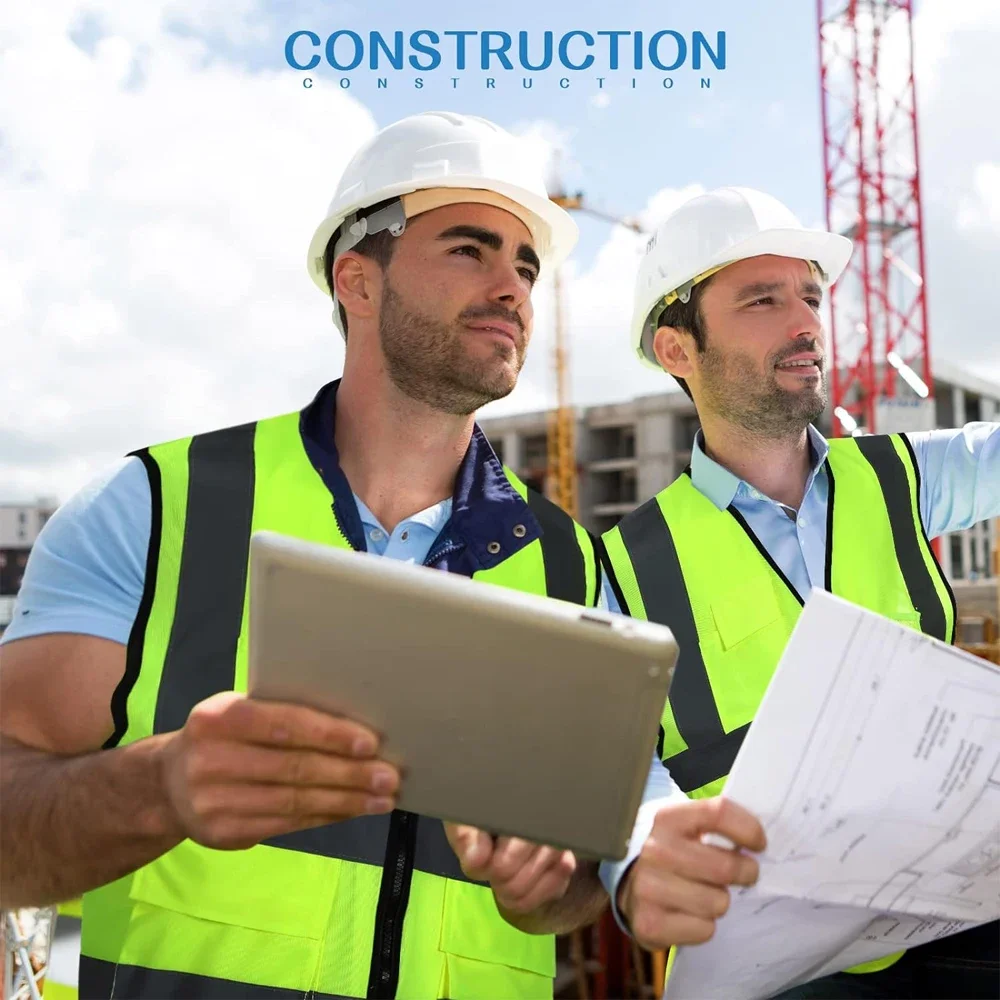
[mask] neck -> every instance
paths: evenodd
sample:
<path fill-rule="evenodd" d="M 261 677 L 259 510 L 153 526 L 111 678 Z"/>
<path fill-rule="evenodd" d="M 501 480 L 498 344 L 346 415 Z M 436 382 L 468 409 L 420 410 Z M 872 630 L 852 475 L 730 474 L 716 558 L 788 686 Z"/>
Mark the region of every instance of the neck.
<path fill-rule="evenodd" d="M 366 378 L 345 364 L 345 373 L 337 393 L 335 435 L 341 466 L 352 488 L 390 533 L 402 520 L 453 495 L 456 476 L 469 445 L 475 415 L 454 415 L 435 410 L 400 393 L 387 378 Z"/>
<path fill-rule="evenodd" d="M 762 437 L 723 419 L 713 416 L 702 421 L 706 454 L 725 468 L 770 498 L 797 510 L 802 501 L 811 467 L 808 434 L 804 428 L 781 438 Z"/>

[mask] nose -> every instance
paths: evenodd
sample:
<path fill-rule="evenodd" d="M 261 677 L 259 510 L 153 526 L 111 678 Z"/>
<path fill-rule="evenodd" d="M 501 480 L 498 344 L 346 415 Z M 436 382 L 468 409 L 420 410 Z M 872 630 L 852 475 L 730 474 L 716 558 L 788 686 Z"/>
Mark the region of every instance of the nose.
<path fill-rule="evenodd" d="M 511 311 L 516 311 L 530 301 L 531 286 L 518 271 L 518 267 L 524 266 L 514 262 L 498 262 L 491 275 L 492 281 L 488 294 L 489 300 L 501 304 Z"/>
<path fill-rule="evenodd" d="M 816 310 L 807 302 L 797 298 L 796 303 L 793 307 L 789 318 L 788 337 L 792 340 L 802 337 L 808 337 L 822 343 L 823 337 L 823 328 L 820 316 Z"/>

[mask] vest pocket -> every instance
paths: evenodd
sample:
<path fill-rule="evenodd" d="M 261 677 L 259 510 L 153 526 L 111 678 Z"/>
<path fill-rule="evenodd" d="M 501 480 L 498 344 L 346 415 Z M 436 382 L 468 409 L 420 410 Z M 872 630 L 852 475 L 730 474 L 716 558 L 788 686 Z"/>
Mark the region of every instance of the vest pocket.
<path fill-rule="evenodd" d="M 139 968 L 133 973 L 142 980 L 144 968 L 192 974 L 235 983 L 281 988 L 305 993 L 316 988 L 323 948 L 323 935 L 336 885 L 336 860 L 261 845 L 244 851 L 217 851 L 186 841 L 137 873 L 132 880 L 128 926 L 118 962 Z"/>
<path fill-rule="evenodd" d="M 732 587 L 719 594 L 714 594 L 711 599 L 711 610 L 712 620 L 723 651 L 728 651 L 743 641 L 779 619 L 781 612 L 770 581 L 766 576 L 760 576 L 745 580 L 737 587 Z"/>
<path fill-rule="evenodd" d="M 711 596 L 711 610 L 714 627 L 702 640 L 703 659 L 723 730 L 727 734 L 742 727 L 752 720 L 784 650 L 794 622 L 786 619 L 770 579 L 762 574 L 743 581 L 741 585 Z M 718 756 L 724 748 L 716 748 Z"/>
<path fill-rule="evenodd" d="M 137 872 L 133 880 L 130 894 L 131 900 L 216 922 L 251 928 L 266 932 L 322 939 L 336 886 L 337 862 L 315 855 L 263 846 L 237 851 L 214 850 L 187 840 Z"/>
<path fill-rule="evenodd" d="M 441 942 L 442 952 L 496 966 L 508 966 L 550 978 L 555 976 L 555 954 L 554 939 L 547 935 L 529 935 L 517 930 L 505 921 L 498 911 L 490 888 L 472 883 L 448 880 L 446 884 Z M 485 980 L 484 985 L 488 986 L 491 980 Z"/>

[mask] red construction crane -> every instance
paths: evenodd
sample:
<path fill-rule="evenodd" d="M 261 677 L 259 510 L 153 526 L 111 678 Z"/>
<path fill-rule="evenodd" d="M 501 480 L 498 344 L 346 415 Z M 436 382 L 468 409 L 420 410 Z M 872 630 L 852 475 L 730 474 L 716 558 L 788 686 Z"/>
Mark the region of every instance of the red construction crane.
<path fill-rule="evenodd" d="M 855 251 L 850 266 L 831 293 L 831 375 L 835 433 L 891 431 L 933 426 L 933 383 L 931 374 L 916 102 L 913 68 L 912 0 L 817 0 L 827 226 L 855 240 Z"/>

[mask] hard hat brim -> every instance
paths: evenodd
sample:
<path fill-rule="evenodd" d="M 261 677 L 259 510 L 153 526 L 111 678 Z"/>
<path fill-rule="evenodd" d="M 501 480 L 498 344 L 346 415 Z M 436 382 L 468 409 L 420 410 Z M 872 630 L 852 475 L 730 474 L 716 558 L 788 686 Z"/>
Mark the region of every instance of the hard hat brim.
<path fill-rule="evenodd" d="M 550 200 L 519 186 L 496 181 L 484 186 L 482 176 L 451 175 L 437 178 L 425 185 L 411 182 L 403 183 L 381 190 L 379 200 L 387 200 L 420 190 L 435 188 L 457 188 L 483 190 L 500 194 L 523 207 L 541 223 L 542 230 L 548 233 L 546 245 L 539 255 L 545 268 L 558 266 L 569 256 L 578 239 L 578 227 L 568 212 Z M 313 281 L 324 294 L 330 295 L 323 267 L 323 259 L 328 242 L 348 216 L 368 206 L 360 204 L 345 209 L 323 220 L 315 231 L 308 250 L 307 267 Z M 467 199 L 461 198 L 454 203 L 467 203 Z"/>
<path fill-rule="evenodd" d="M 699 272 L 760 256 L 772 255 L 817 262 L 827 277 L 827 287 L 835 283 L 847 268 L 853 249 L 852 240 L 838 234 L 820 230 L 771 229 L 726 247 L 705 263 Z M 632 332 L 633 349 L 642 364 L 654 370 L 662 370 L 658 362 L 646 356 L 642 345 L 643 332 L 652 311 L 667 293 L 676 289 L 663 289 L 633 315 Z M 697 275 L 691 274 L 684 281 L 689 281 Z M 677 287 L 684 286 L 682 281 Z"/>

